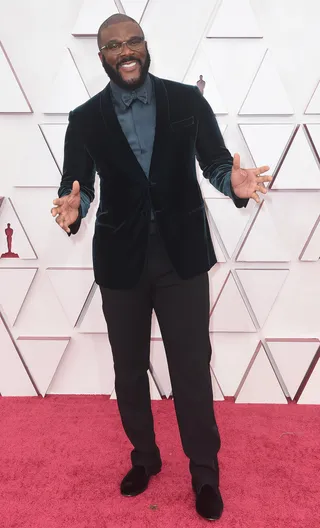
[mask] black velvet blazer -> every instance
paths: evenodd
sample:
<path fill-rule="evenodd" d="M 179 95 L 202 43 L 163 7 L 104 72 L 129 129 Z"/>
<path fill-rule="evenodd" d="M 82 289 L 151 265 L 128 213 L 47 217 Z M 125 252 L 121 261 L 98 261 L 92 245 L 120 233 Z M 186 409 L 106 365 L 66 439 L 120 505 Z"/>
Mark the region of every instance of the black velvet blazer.
<path fill-rule="evenodd" d="M 109 83 L 104 90 L 70 113 L 65 142 L 65 153 L 63 174 L 58 194 L 62 195 L 71 189 L 73 180 L 78 180 L 82 191 L 93 201 L 95 172 L 100 176 L 100 203 L 97 212 L 93 245 L 93 267 L 97 284 L 111 288 L 129 288 L 137 283 L 144 265 L 147 247 L 151 206 L 154 211 L 159 231 L 175 270 L 181 278 L 186 279 L 207 271 L 217 262 L 211 238 L 203 199 L 196 175 L 195 160 L 196 156 L 204 173 L 223 193 L 225 180 L 232 166 L 232 156 L 225 146 L 220 130 L 213 112 L 198 88 L 152 76 L 156 98 L 156 129 L 149 178 L 145 174 L 129 145 L 119 123 L 112 103 Z M 248 200 L 239 199 L 232 194 L 236 207 L 246 206 Z M 77 232 L 81 221 L 80 216 L 78 221 L 70 227 L 73 234 Z"/>

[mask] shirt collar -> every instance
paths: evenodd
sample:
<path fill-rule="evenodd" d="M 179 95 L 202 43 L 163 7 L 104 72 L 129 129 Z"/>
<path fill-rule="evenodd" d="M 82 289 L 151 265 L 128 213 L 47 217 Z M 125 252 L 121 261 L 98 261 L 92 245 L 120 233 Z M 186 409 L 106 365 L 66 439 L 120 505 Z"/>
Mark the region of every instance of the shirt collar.
<path fill-rule="evenodd" d="M 122 99 L 123 94 L 127 94 L 129 90 L 126 90 L 115 83 L 111 80 L 110 81 L 111 91 L 113 100 L 116 105 L 120 107 L 124 110 L 128 108 L 127 107 Z M 150 76 L 148 73 L 144 84 L 135 90 L 132 91 L 132 93 L 141 94 L 145 94 L 147 97 L 147 103 L 150 104 L 152 99 L 153 91 L 152 81 Z"/>

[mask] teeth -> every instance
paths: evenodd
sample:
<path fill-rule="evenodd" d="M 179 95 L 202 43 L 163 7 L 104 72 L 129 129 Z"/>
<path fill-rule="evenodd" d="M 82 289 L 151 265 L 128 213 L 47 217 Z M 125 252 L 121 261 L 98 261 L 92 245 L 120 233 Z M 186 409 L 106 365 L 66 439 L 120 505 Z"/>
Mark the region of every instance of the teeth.
<path fill-rule="evenodd" d="M 128 68 L 133 66 L 137 64 L 136 63 L 135 61 L 133 62 L 123 63 L 121 66 L 121 67 Z"/>

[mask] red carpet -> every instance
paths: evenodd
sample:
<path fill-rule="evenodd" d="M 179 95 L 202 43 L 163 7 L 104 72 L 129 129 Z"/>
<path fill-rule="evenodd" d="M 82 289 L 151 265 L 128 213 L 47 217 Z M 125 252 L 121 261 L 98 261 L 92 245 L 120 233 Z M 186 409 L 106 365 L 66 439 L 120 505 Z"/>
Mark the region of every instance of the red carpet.
<path fill-rule="evenodd" d="M 211 525 L 221 528 L 320 528 L 320 408 L 315 406 L 236 405 L 228 402 L 216 402 L 215 407 L 223 444 L 220 452 L 221 488 L 225 503 L 225 510 L 221 521 L 210 523 L 199 518 L 194 509 L 194 498 L 190 483 L 187 460 L 182 451 L 172 401 L 153 402 L 158 442 L 162 452 L 164 470 L 152 480 L 145 494 L 135 498 L 122 498 L 119 493 L 119 481 L 130 467 L 129 460 L 130 445 L 121 429 L 116 403 L 103 396 L 51 396 L 44 399 L 26 398 L 0 398 L 0 528 L 194 528 Z"/>

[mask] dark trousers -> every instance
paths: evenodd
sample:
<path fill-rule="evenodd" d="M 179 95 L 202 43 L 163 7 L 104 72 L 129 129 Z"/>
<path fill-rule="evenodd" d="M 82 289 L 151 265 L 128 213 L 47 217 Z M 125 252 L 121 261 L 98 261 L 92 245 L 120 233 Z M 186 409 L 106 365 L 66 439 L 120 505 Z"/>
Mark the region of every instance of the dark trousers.
<path fill-rule="evenodd" d="M 134 448 L 131 454 L 132 465 L 143 465 L 150 474 L 161 467 L 160 453 L 156 444 L 151 406 L 148 376 L 150 349 L 151 319 L 153 308 L 157 316 L 165 348 L 173 392 L 174 403 L 184 452 L 190 461 L 190 471 L 196 486 L 200 486 L 205 483 L 214 484 L 219 483 L 219 472 L 217 454 L 220 448 L 220 438 L 213 410 L 213 397 L 210 370 L 211 348 L 209 336 L 209 282 L 207 273 L 188 280 L 181 280 L 174 270 L 159 235 L 151 232 L 149 239 L 149 248 L 144 271 L 137 286 L 131 289 L 121 290 L 113 290 L 101 287 L 104 314 L 107 324 L 114 362 L 117 400 L 123 426 L 126 433 Z"/>

